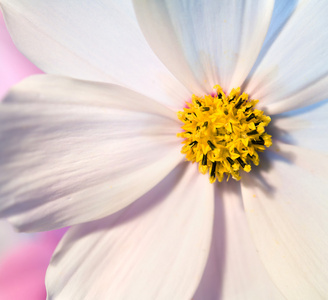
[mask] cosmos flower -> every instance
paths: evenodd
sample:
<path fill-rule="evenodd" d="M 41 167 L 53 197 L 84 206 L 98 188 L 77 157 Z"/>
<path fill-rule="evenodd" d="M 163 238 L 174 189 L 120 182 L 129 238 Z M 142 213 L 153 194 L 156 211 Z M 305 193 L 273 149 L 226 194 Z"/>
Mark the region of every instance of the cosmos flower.
<path fill-rule="evenodd" d="M 327 297 L 327 173 L 326 139 L 327 105 L 322 102 L 328 95 L 327 57 L 328 33 L 326 29 L 328 5 L 325 1 L 169 1 L 78 1 L 0 0 L 1 5 L 11 34 L 18 48 L 48 75 L 32 77 L 13 87 L 0 109 L 1 133 L 1 216 L 6 217 L 21 231 L 36 231 L 72 226 L 59 244 L 48 269 L 46 282 L 49 299 L 319 299 Z"/>

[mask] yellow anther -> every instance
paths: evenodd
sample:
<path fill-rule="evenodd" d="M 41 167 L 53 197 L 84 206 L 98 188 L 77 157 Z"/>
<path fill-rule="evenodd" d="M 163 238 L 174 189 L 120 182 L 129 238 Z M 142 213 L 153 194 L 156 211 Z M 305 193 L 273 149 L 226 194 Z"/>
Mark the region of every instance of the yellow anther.
<path fill-rule="evenodd" d="M 240 180 L 241 177 L 238 171 L 243 170 L 247 172 L 251 171 L 251 160 L 255 165 L 259 165 L 259 158 L 257 152 L 261 152 L 272 145 L 271 136 L 265 132 L 265 128 L 272 120 L 261 111 L 253 108 L 259 100 L 248 100 L 248 94 L 244 93 L 240 96 L 240 88 L 232 89 L 229 95 L 225 94 L 220 86 L 216 84 L 215 88 L 217 92 L 216 96 L 207 95 L 200 97 L 192 95 L 192 101 L 186 103 L 187 107 L 177 113 L 178 117 L 184 124 L 182 127 L 183 132 L 177 134 L 178 137 L 184 138 L 183 145 L 181 152 L 186 155 L 186 160 L 199 163 L 199 171 L 203 174 L 209 173 L 211 184 L 217 180 L 221 182 L 225 175 L 229 180 L 230 176 L 236 180 Z"/>

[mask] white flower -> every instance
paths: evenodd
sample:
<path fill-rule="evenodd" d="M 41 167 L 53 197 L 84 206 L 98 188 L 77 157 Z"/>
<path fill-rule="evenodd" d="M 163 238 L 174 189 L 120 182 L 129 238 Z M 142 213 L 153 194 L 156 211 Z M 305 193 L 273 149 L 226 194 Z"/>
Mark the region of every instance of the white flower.
<path fill-rule="evenodd" d="M 6 217 L 21 231 L 47 230 L 67 226 L 72 226 L 59 245 L 48 270 L 46 281 L 49 299 L 323 299 L 328 297 L 327 231 L 328 227 L 327 174 L 327 104 L 317 104 L 308 109 L 288 112 L 324 100 L 328 95 L 328 35 L 327 26 L 328 2 L 319 0 L 281 1 L 156 1 L 136 0 L 133 7 L 129 1 L 82 1 L 0 0 L 8 27 L 17 46 L 40 68 L 51 75 L 41 75 L 25 80 L 11 90 L 0 110 L 1 125 L 0 176 L 1 216 Z M 242 174 L 242 180 L 213 184 L 180 154 L 181 140 L 176 137 L 181 125 L 175 114 L 193 94 L 201 96 L 210 92 L 217 83 L 226 91 L 239 86 L 254 99 L 259 99 L 258 107 L 273 118 L 273 146 L 266 151 L 259 166 L 250 172 Z"/>

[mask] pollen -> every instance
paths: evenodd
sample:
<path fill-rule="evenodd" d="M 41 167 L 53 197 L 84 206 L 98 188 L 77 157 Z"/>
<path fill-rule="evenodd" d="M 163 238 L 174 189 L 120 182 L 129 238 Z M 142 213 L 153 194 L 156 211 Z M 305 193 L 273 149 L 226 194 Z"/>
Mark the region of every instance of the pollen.
<path fill-rule="evenodd" d="M 219 84 L 213 88 L 217 91 L 217 95 L 205 95 L 204 97 L 192 96 L 191 102 L 186 102 L 186 108 L 178 112 L 178 118 L 184 123 L 182 127 L 183 131 L 177 134 L 177 136 L 183 138 L 181 153 L 185 154 L 188 161 L 199 163 L 198 164 L 199 171 L 203 174 L 209 173 L 210 182 L 214 183 L 217 179 L 220 183 L 226 176 L 227 182 L 231 176 L 235 180 L 241 180 L 240 171 L 251 172 L 251 161 L 255 166 L 259 165 L 259 159 L 258 152 L 263 152 L 266 147 L 270 147 L 272 144 L 271 136 L 265 132 L 265 127 L 270 123 L 271 117 L 264 115 L 263 111 L 254 108 L 258 100 L 249 100 L 246 93 L 240 93 L 240 88 L 234 89 L 227 96 L 223 91 Z"/>

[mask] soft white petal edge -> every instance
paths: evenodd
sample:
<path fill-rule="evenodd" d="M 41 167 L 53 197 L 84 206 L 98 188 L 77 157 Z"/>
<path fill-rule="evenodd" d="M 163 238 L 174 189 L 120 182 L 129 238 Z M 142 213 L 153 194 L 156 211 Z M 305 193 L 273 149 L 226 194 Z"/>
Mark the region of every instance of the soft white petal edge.
<path fill-rule="evenodd" d="M 192 94 L 172 75 L 151 50 L 138 26 L 131 1 L 127 0 L 108 0 L 86 1 L 71 1 L 61 0 L 53 1 L 31 0 L 27 1 L 17 0 L 0 0 L 0 3 L 8 29 L 18 49 L 42 70 L 46 73 L 73 77 L 79 79 L 113 83 L 122 85 L 153 98 L 171 107 L 178 108 Z"/>
<path fill-rule="evenodd" d="M 165 177 L 183 158 L 180 152 L 180 141 L 175 137 L 180 128 L 173 111 L 146 97 L 124 88 L 110 84 L 95 83 L 47 75 L 39 75 L 25 80 L 12 89 L 0 107 L 0 139 L 1 143 L 0 156 L 1 173 L 0 178 L 1 215 L 7 217 L 20 230 L 27 231 L 48 230 L 102 218 L 126 206 L 141 196 Z"/>
<path fill-rule="evenodd" d="M 214 210 L 214 201 L 213 186 L 209 184 L 207 176 L 200 175 L 196 166 L 186 163 L 182 163 L 172 173 L 150 192 L 122 211 L 105 219 L 71 228 L 60 243 L 55 252 L 47 272 L 46 281 L 48 300 L 71 299 L 100 299 L 118 299 L 171 300 L 191 299 L 201 278 L 209 252 Z"/>
<path fill-rule="evenodd" d="M 328 58 L 328 32 L 326 29 L 328 25 L 328 2 L 319 0 L 307 1 L 309 0 L 300 0 L 288 20 L 256 69 L 248 80 L 248 82 L 245 86 L 245 91 L 255 98 L 260 100 L 259 104 L 259 108 L 264 109 L 271 115 L 306 106 L 328 98 L 328 66 L 327 62 Z"/>
<path fill-rule="evenodd" d="M 249 223 L 258 252 L 265 266 L 276 285 L 287 299 L 326 299 L 328 295 L 328 259 L 327 255 L 328 247 L 327 237 L 328 227 L 328 204 L 327 200 L 328 188 L 328 180 L 327 176 L 328 162 L 327 156 L 313 151 L 274 141 L 273 152 L 269 153 L 270 164 L 261 172 L 245 175 L 242 184 L 243 199 Z"/>
<path fill-rule="evenodd" d="M 256 250 L 249 228 L 242 200 L 240 183 L 232 180 L 228 182 L 223 182 L 215 186 L 215 216 L 211 248 L 208 261 L 200 284 L 193 298 L 195 300 L 256 300 L 260 299 L 275 300 L 285 299 L 274 284 L 268 274 Z"/>
<path fill-rule="evenodd" d="M 134 6 L 140 27 L 153 50 L 173 74 L 190 90 L 199 95 L 213 91 L 213 86 L 220 84 L 226 92 L 242 84 L 250 71 L 259 53 L 269 26 L 274 4 L 273 0 L 264 1 L 256 0 L 232 1 L 228 0 L 218 1 L 206 1 L 184 0 L 180 1 L 160 0 L 134 0 Z"/>

